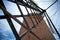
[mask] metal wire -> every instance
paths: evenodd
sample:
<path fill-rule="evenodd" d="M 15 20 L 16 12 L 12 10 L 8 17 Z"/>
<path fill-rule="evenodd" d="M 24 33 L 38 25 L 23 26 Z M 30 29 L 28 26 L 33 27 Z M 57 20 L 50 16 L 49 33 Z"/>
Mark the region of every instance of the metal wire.
<path fill-rule="evenodd" d="M 57 0 L 54 2 L 53 2 L 50 6 L 45 9 L 46 11 L 48 9 L 57 2 L 59 1 Z"/>

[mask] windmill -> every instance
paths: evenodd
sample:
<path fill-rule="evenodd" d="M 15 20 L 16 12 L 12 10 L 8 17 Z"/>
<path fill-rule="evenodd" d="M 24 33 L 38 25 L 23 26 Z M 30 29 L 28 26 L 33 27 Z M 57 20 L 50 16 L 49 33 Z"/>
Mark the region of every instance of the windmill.
<path fill-rule="evenodd" d="M 13 33 L 13 32 L 16 38 L 16 40 L 21 40 L 29 32 L 34 35 L 35 37 L 38 38 L 39 40 L 42 40 L 35 33 L 31 31 L 32 29 L 35 28 L 35 26 L 37 26 L 40 22 L 41 19 L 39 19 L 41 15 L 42 16 L 44 14 L 45 17 L 45 16 L 48 22 L 48 24 L 50 25 L 50 28 L 51 26 L 50 23 L 51 23 L 59 37 L 60 37 L 60 35 L 52 22 L 46 11 L 48 9 L 58 1 L 57 0 L 46 9 L 43 9 L 38 6 L 38 7 L 36 3 L 34 3 L 34 1 L 31 0 L 7 0 L 16 4 L 21 14 L 20 16 L 23 17 L 24 20 L 27 26 L 27 27 L 22 23 L 19 20 L 16 19 L 16 17 L 18 17 L 18 15 L 14 16 L 10 14 L 6 9 L 2 0 L 0 1 L 0 7 L 3 10 L 5 17 L 1 16 L 0 19 L 6 18 L 10 26 L 10 27 L 12 30 Z M 26 31 L 24 33 L 22 33 L 22 35 L 19 36 L 16 31 L 12 22 L 12 23 L 11 18 L 13 18 L 14 20 L 21 25 L 21 26 L 24 27 L 24 29 L 26 29 Z M 33 25 L 31 28 L 28 25 L 27 21 L 26 21 L 26 18 L 24 17 L 29 16 L 30 19 L 32 21 Z M 25 7 L 26 11 L 27 11 L 28 15 L 24 15 L 19 5 L 21 5 Z M 30 15 L 27 8 L 29 8 L 31 11 L 32 12 L 33 9 L 34 13 L 32 13 L 32 15 L 31 14 Z M 30 17 L 33 16 L 36 22 L 36 24 L 34 24 L 33 19 Z M 39 14 L 35 14 L 35 12 Z M 42 17 L 43 20 L 43 17 Z M 49 22 L 50 21 L 50 22 Z M 51 29 L 52 29 L 52 28 Z"/>

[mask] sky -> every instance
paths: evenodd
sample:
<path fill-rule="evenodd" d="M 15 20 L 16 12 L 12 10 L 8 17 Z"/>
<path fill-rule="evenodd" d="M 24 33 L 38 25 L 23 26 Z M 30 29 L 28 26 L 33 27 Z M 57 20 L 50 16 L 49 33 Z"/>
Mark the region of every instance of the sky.
<path fill-rule="evenodd" d="M 55 26 L 59 32 L 60 33 L 59 29 L 60 31 L 60 0 L 57 1 L 59 2 L 56 3 L 51 7 L 47 10 L 46 10 L 48 14 Z M 0 39 L 3 40 L 15 40 L 15 38 L 12 32 L 6 19 L 0 19 Z M 5 0 L 3 0 L 5 6 L 8 11 L 9 12 L 13 15 L 21 15 L 16 5 L 16 4 L 13 3 Z M 34 0 L 37 4 L 38 6 L 44 9 L 47 9 L 45 8 L 49 7 L 49 5 L 50 5 L 56 0 Z M 11 19 L 17 31 L 18 34 L 19 32 L 19 31 L 21 27 L 19 24 L 12 19 Z M 24 15 L 27 15 L 26 9 L 22 6 L 20 6 L 22 10 Z M 17 18 L 19 21 L 23 22 L 23 18 L 21 17 Z M 0 15 L 4 15 L 2 10 L 0 8 Z M 56 40 L 60 40 L 56 34 L 53 35 L 56 37 Z M 28 8 L 29 12 L 30 13 L 31 13 L 29 9 Z M 5 37 L 5 38 L 4 39 L 4 37 Z"/>

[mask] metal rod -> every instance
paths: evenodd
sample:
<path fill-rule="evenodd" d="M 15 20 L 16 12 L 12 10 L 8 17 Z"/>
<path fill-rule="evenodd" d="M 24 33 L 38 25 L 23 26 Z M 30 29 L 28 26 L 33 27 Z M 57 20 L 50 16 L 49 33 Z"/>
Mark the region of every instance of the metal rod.
<path fill-rule="evenodd" d="M 5 15 L 0 15 L 0 19 L 5 19 L 6 18 Z M 17 18 L 18 17 L 22 17 L 22 15 L 12 15 Z M 29 15 L 24 15 L 24 17 L 28 17 Z M 35 15 L 30 15 L 32 16 L 33 16 Z M 39 15 L 38 13 L 37 15 Z"/>
<path fill-rule="evenodd" d="M 52 25 L 56 32 L 60 39 L 60 35 L 58 31 L 53 23 L 47 13 L 46 14 L 46 15 L 49 19 Z"/>
<path fill-rule="evenodd" d="M 6 16 L 4 15 L 0 15 L 0 19 L 6 19 Z M 20 15 L 12 15 L 15 17 L 23 17 Z M 25 15 L 23 16 L 27 16 L 29 15 Z"/>
<path fill-rule="evenodd" d="M 47 18 L 46 14 L 43 15 L 45 16 L 49 26 L 52 32 L 54 32 L 52 26 L 49 21 L 48 16 Z"/>

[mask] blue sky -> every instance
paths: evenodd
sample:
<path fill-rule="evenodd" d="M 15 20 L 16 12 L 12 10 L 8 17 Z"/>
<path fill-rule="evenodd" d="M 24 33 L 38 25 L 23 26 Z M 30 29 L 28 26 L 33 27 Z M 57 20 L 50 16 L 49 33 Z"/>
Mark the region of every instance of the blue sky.
<path fill-rule="evenodd" d="M 59 30 L 60 30 L 60 0 L 58 0 L 58 2 L 54 4 L 53 6 L 47 10 L 47 12 L 60 34 L 60 31 Z M 8 24 L 6 19 L 0 19 L 0 38 L 1 40 L 9 40 L 10 39 L 10 40 L 15 40 L 15 38 Z M 12 15 L 20 15 L 20 13 L 17 7 L 16 4 L 10 2 L 5 0 L 3 1 L 8 11 L 10 12 Z M 43 9 L 46 9 L 49 5 L 52 4 L 55 0 L 34 0 L 38 4 L 39 7 L 43 8 Z M 11 19 L 13 21 L 13 23 L 17 31 L 18 34 L 20 29 L 22 27 L 16 22 L 13 19 Z M 27 13 L 25 9 L 22 5 L 21 8 L 25 16 Z M 23 18 L 22 17 L 16 18 L 22 22 L 23 22 Z M 0 15 L 4 15 L 1 9 L 0 9 Z M 28 9 L 30 14 L 31 13 L 30 10 Z M 59 40 L 59 38 L 56 36 L 57 37 L 57 40 Z M 55 12 L 57 13 L 55 14 Z M 5 36 L 6 38 L 4 38 Z M 57 11 L 57 12 L 56 11 Z"/>

